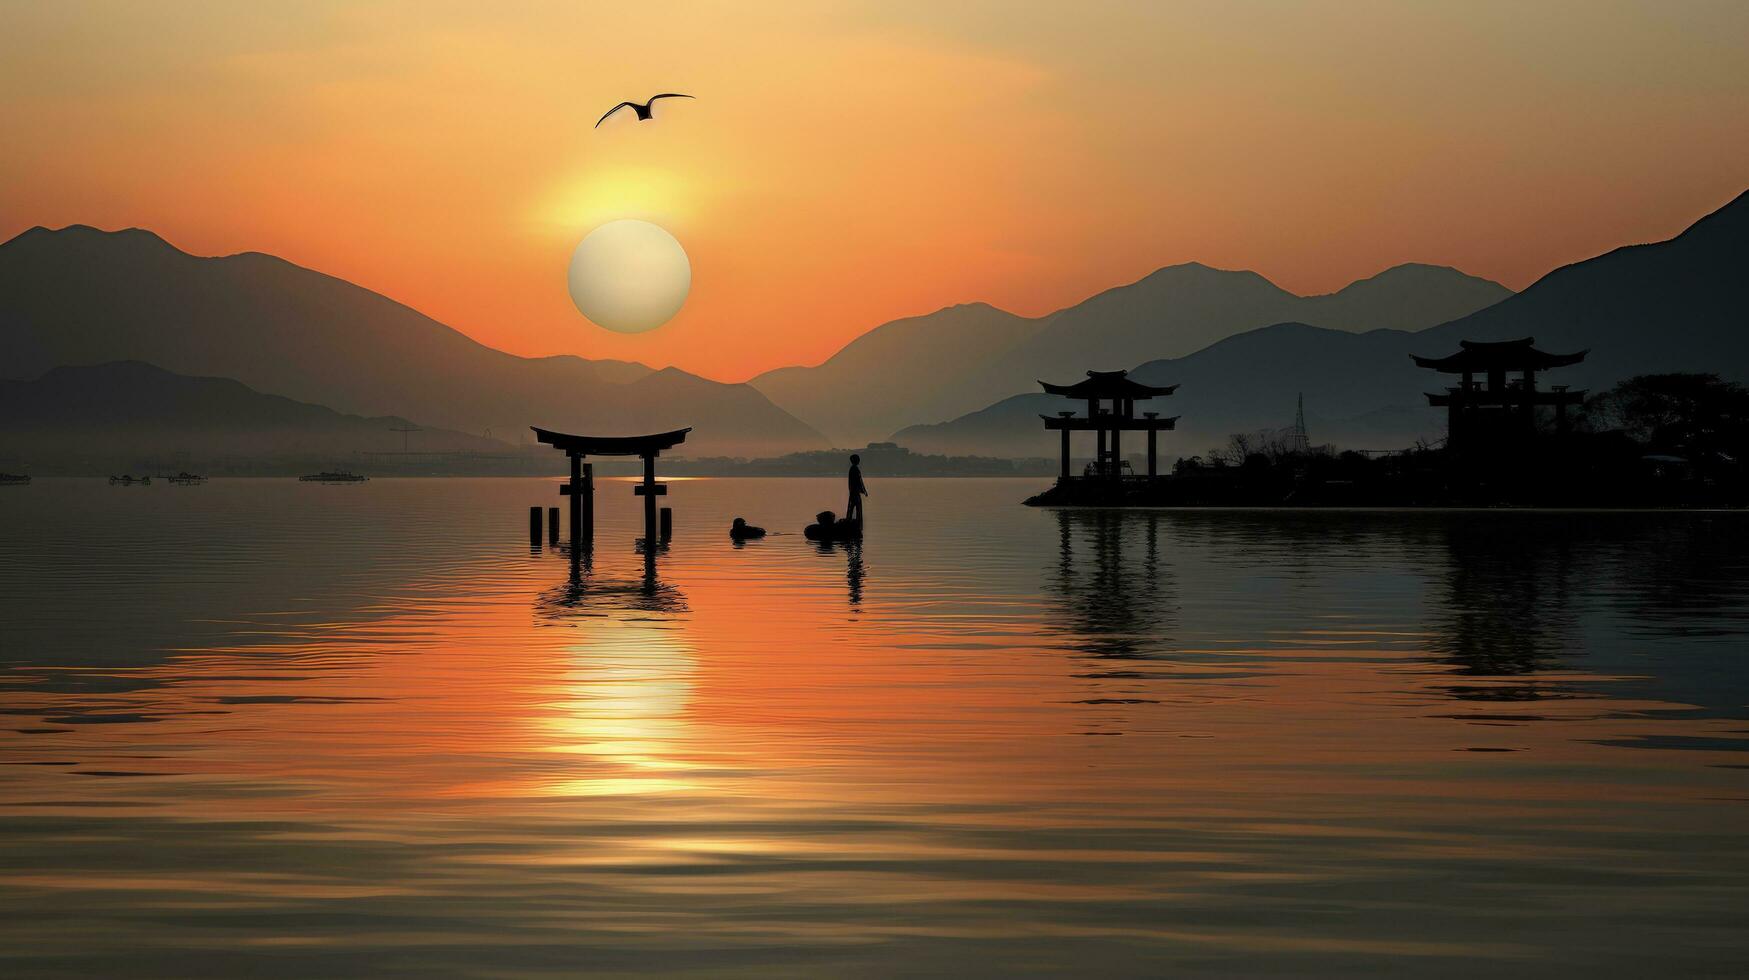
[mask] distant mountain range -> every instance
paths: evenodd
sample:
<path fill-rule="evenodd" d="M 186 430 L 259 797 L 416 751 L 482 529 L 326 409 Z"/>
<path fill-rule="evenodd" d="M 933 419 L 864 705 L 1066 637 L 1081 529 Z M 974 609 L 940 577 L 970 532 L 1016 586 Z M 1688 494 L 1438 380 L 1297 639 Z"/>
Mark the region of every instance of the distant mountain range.
<path fill-rule="evenodd" d="M 1583 364 L 1550 374 L 1541 382 L 1599 389 L 1636 374 L 1676 371 L 1706 371 L 1749 382 L 1749 192 L 1665 242 L 1625 247 L 1555 270 L 1521 292 L 1497 304 L 1418 332 L 1379 330 L 1357 334 L 1299 323 L 1282 323 L 1242 333 L 1186 356 L 1130 365 L 1138 381 L 1183 385 L 1175 395 L 1148 406 L 1182 418 L 1178 432 L 1164 438 L 1171 455 L 1200 453 L 1235 432 L 1287 426 L 1293 418 L 1296 395 L 1304 392 L 1313 442 L 1333 440 L 1350 447 L 1388 448 L 1443 435 L 1443 420 L 1422 397 L 1451 380 L 1413 366 L 1408 354 L 1442 355 L 1455 351 L 1460 340 L 1502 340 L 1533 336 L 1541 348 L 1555 352 L 1592 351 Z M 920 452 L 1034 456 L 1051 452 L 1055 444 L 1044 432 L 1037 416 L 1074 407 L 1060 398 L 1036 393 L 1017 394 L 946 423 L 905 427 L 892 438 Z M 1094 364 L 1092 355 L 1066 356 L 1040 378 L 1069 383 Z"/>
<path fill-rule="evenodd" d="M 620 434 L 694 425 L 687 449 L 698 455 L 765 455 L 827 447 L 823 436 L 746 385 L 716 383 L 673 369 L 654 371 L 640 364 L 573 357 L 522 358 L 491 349 L 399 303 L 350 283 L 257 252 L 212 258 L 191 256 L 145 230 L 106 232 L 78 225 L 55 231 L 37 227 L 0 246 L 0 375 L 30 379 L 56 367 L 140 360 L 180 374 L 232 378 L 255 389 L 367 416 L 400 416 L 424 425 L 517 438 L 516 430 L 531 424 L 564 430 Z"/>
<path fill-rule="evenodd" d="M 760 375 L 750 382 L 779 405 L 842 441 L 860 445 L 915 422 L 951 418 L 1023 389 L 1032 379 L 1060 375 L 1066 366 L 1099 369 L 1127 368 L 1154 359 L 1184 356 L 1244 330 L 1292 320 L 1351 332 L 1387 328 L 1417 330 L 1485 308 L 1511 295 L 1507 287 L 1442 266 L 1403 264 L 1329 294 L 1299 297 L 1254 272 L 1219 270 L 1191 262 L 1161 269 L 1139 281 L 1106 291 L 1044 318 L 1024 318 L 984 304 L 963 305 L 882 325 L 861 336 L 820 366 L 783 368 Z"/>
<path fill-rule="evenodd" d="M 192 443 L 304 445 L 335 452 L 378 451 L 396 445 L 389 429 L 412 419 L 424 450 L 508 449 L 527 424 L 612 434 L 694 425 L 686 455 L 769 457 L 830 447 L 890 438 L 921 453 L 1016 457 L 1056 454 L 1036 416 L 1072 406 L 1032 390 L 1038 379 L 1073 382 L 1087 369 L 1131 368 L 1142 381 L 1183 386 L 1153 408 L 1184 419 L 1162 447 L 1168 457 L 1205 451 L 1234 432 L 1286 426 L 1303 391 L 1314 441 L 1384 449 L 1443 435 L 1443 421 L 1421 395 L 1448 380 L 1413 367 L 1407 354 L 1449 354 L 1461 339 L 1493 340 L 1532 336 L 1548 351 L 1592 350 L 1587 362 L 1545 380 L 1596 389 L 1637 373 L 1697 369 L 1749 381 L 1749 200 L 1746 193 L 1669 242 L 1623 248 L 1552 272 L 1520 294 L 1449 268 L 1405 264 L 1322 296 L 1295 296 L 1254 273 L 1221 271 L 1194 263 L 1166 268 L 1046 317 L 1025 318 L 979 303 L 877 326 L 820 366 L 769 371 L 748 384 L 720 384 L 673 369 L 573 357 L 523 358 L 490 349 L 399 303 L 346 282 L 256 252 L 211 259 L 188 255 L 148 232 L 35 228 L 0 246 L 0 375 L 11 377 L 0 412 L 0 450 L 100 438 L 185 449 Z M 489 428 L 505 443 L 468 434 Z"/>
<path fill-rule="evenodd" d="M 405 418 L 346 415 L 321 406 L 258 392 L 232 379 L 183 376 L 141 362 L 117 362 L 100 365 L 56 368 L 31 381 L 0 380 L 0 455 L 67 472 L 67 461 L 237 457 L 257 459 L 297 457 L 305 458 L 399 451 L 404 445 L 400 429 L 413 427 Z M 419 428 L 410 443 L 418 452 L 505 452 L 510 448 L 498 440 L 442 429 Z"/>

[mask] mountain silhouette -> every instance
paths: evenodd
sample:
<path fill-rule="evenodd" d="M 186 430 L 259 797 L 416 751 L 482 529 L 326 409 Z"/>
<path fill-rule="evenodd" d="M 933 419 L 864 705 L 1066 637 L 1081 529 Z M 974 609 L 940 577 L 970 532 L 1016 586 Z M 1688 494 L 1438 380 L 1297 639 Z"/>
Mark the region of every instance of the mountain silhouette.
<path fill-rule="evenodd" d="M 494 350 L 398 302 L 342 280 L 258 252 L 211 258 L 191 256 L 142 229 L 108 232 L 77 225 L 58 230 L 33 228 L 0 247 L 0 374 L 23 379 L 62 366 L 137 359 L 182 374 L 233 378 L 253 388 L 365 416 L 404 415 L 425 424 L 472 432 L 535 425 L 611 434 L 694 425 L 689 447 L 708 454 L 757 455 L 827 447 L 823 436 L 746 385 L 719 384 L 674 370 L 654 372 L 636 363 L 561 356 L 528 359 Z"/>
<path fill-rule="evenodd" d="M 827 361 L 817 367 L 785 367 L 762 374 L 748 382 L 779 404 L 835 437 L 840 444 L 860 446 L 918 419 L 949 417 L 987 400 L 988 384 L 981 381 L 973 392 L 964 387 L 990 360 L 1002 356 L 1047 326 L 1049 318 L 1026 318 L 983 303 L 972 303 L 886 323 L 856 338 Z M 1012 377 L 995 391 L 1013 390 Z"/>
<path fill-rule="evenodd" d="M 1076 305 L 1042 318 L 1024 318 L 981 303 L 956 307 L 875 327 L 816 368 L 780 368 L 750 381 L 778 404 L 845 442 L 864 442 L 919 420 L 955 417 L 1016 390 L 1016 380 L 1039 378 L 1068 366 L 1116 370 L 1157 358 L 1183 356 L 1238 332 L 1284 321 L 1300 321 L 1343 330 L 1420 329 L 1486 307 L 1512 294 L 1506 287 L 1444 267 L 1412 264 L 1398 266 L 1329 294 L 1298 297 L 1254 272 L 1218 270 L 1196 262 L 1163 268 L 1134 283 L 1104 291 Z"/>
<path fill-rule="evenodd" d="M 1421 332 L 1416 339 L 1434 349 L 1455 348 L 1459 339 L 1504 340 L 1533 335 L 1544 350 L 1592 349 L 1585 362 L 1562 375 L 1561 381 L 1595 388 L 1633 375 L 1688 370 L 1712 371 L 1742 381 L 1749 375 L 1749 190 L 1698 221 L 1674 238 L 1663 242 L 1620 247 L 1602 255 L 1555 269 L 1519 294 L 1495 306 Z"/>
<path fill-rule="evenodd" d="M 182 376 L 142 362 L 117 362 L 97 365 L 58 367 L 33 380 L 0 380 L 0 455 L 35 460 L 76 458 L 107 459 L 186 453 L 260 458 L 293 454 L 400 451 L 402 439 L 394 430 L 415 424 L 396 416 L 366 418 L 256 391 L 232 379 Z M 415 437 L 422 452 L 505 452 L 513 448 L 503 442 L 461 432 L 421 427 Z"/>
<path fill-rule="evenodd" d="M 1312 440 L 1362 448 L 1398 448 L 1420 437 L 1443 437 L 1444 420 L 1421 396 L 1449 381 L 1413 365 L 1408 354 L 1441 355 L 1456 350 L 1459 340 L 1504 340 L 1534 336 L 1542 349 L 1563 352 L 1590 349 L 1583 364 L 1551 373 L 1542 381 L 1597 391 L 1636 374 L 1678 371 L 1713 372 L 1737 381 L 1749 379 L 1749 192 L 1667 241 L 1626 247 L 1552 271 L 1521 292 L 1483 310 L 1416 332 L 1380 330 L 1357 334 L 1299 323 L 1280 323 L 1230 337 L 1188 356 L 1134 365 L 1131 376 L 1146 384 L 1183 384 L 1160 410 L 1183 418 L 1168 443 L 1174 455 L 1194 455 L 1225 441 L 1227 434 L 1289 425 L 1298 393 L 1305 395 Z M 1075 406 L 1041 392 L 1013 395 L 945 423 L 906 427 L 891 438 L 919 452 L 1048 457 L 1056 445 L 1036 417 Z M 1074 380 L 1087 356 L 1040 376 L 1047 380 Z"/>

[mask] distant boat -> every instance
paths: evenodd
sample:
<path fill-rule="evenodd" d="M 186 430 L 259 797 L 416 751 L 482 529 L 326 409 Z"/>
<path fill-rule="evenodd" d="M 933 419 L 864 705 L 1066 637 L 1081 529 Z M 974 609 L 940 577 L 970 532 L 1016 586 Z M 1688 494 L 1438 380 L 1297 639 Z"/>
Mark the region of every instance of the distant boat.
<path fill-rule="evenodd" d="M 185 470 L 176 474 L 164 477 L 172 485 L 198 485 L 207 481 L 207 477 L 190 473 Z"/>
<path fill-rule="evenodd" d="M 302 482 L 337 483 L 360 483 L 368 481 L 368 477 L 347 472 L 326 472 L 302 476 L 298 479 Z"/>
<path fill-rule="evenodd" d="M 108 482 L 112 485 L 149 485 L 151 481 L 150 476 L 134 477 L 128 474 L 118 476 L 111 475 Z"/>
<path fill-rule="evenodd" d="M 29 485 L 31 482 L 31 477 L 27 475 L 0 473 L 0 485 Z"/>

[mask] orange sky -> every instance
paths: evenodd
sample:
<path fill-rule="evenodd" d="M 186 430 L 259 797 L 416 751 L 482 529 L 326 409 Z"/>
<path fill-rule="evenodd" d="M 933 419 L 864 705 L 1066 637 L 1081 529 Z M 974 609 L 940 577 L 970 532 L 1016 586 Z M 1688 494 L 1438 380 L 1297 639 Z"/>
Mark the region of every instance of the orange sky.
<path fill-rule="evenodd" d="M 1401 261 L 1448 263 L 1520 288 L 1551 267 L 1625 243 L 1666 237 L 1749 186 L 1749 3 L 1720 2 L 964 3 L 875 1 L 659 5 L 560 3 L 15 4 L 0 10 L 0 236 L 38 225 L 147 226 L 196 254 L 264 250 L 389 294 L 489 344 L 519 353 L 629 358 L 733 381 L 781 364 L 815 363 L 878 322 L 974 299 L 1037 315 L 1175 261 L 1254 269 L 1296 292 L 1327 291 Z M 617 217 L 646 217 L 672 230 L 693 259 L 693 295 L 675 321 L 646 335 L 611 335 L 577 315 L 565 288 L 568 256 L 588 229 Z M 655 123 L 590 125 L 612 103 L 661 91 L 696 92 L 699 101 L 661 103 Z"/>

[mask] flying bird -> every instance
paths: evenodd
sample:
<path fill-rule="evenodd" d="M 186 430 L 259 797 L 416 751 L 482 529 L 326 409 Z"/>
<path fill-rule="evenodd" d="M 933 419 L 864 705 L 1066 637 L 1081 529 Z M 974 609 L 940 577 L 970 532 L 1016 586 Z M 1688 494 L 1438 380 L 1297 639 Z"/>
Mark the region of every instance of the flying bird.
<path fill-rule="evenodd" d="M 628 107 L 634 110 L 639 121 L 649 121 L 652 117 L 652 106 L 656 100 L 664 98 L 695 98 L 692 96 L 679 93 L 662 93 L 653 96 L 643 104 L 628 101 L 620 103 L 609 110 L 594 124 L 596 129 L 610 116 L 620 110 Z"/>

